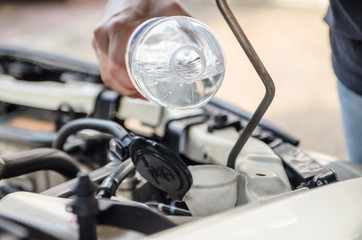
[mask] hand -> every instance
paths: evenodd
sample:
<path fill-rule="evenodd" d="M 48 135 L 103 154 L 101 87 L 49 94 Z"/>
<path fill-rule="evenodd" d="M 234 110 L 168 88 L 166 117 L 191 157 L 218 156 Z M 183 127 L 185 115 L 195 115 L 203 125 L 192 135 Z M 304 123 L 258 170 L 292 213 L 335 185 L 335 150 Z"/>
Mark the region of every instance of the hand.
<path fill-rule="evenodd" d="M 174 0 L 109 0 L 105 8 L 105 12 L 103 18 L 98 26 L 94 29 L 93 47 L 95 50 L 98 60 L 102 79 L 105 85 L 126 96 L 142 98 L 133 85 L 129 77 L 126 69 L 125 60 L 126 46 L 129 38 L 135 28 L 140 24 L 146 20 L 154 17 L 179 15 L 190 16 L 180 3 Z"/>

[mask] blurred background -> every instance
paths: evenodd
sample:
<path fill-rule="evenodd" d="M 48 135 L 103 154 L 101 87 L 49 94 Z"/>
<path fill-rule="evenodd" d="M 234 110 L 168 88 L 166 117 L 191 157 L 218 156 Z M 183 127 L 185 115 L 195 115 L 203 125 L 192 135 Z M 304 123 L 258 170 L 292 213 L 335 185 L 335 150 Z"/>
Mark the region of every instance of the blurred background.
<path fill-rule="evenodd" d="M 303 149 L 329 154 L 343 160 L 347 158 L 343 137 L 335 77 L 331 66 L 328 36 L 328 26 L 322 21 L 328 6 L 327 0 L 230 0 L 229 3 L 241 26 L 275 82 L 276 88 L 275 99 L 264 118 L 300 140 Z M 92 62 L 97 62 L 91 44 L 93 29 L 101 19 L 106 1 L 102 0 L 52 1 L 2 1 L 0 3 L 0 44 L 7 44 L 54 53 Z M 255 110 L 264 95 L 264 88 L 259 78 L 219 12 L 214 1 L 210 0 L 181 0 L 194 16 L 211 27 L 218 37 L 225 52 L 226 64 L 226 76 L 217 97 L 251 112 Z"/>

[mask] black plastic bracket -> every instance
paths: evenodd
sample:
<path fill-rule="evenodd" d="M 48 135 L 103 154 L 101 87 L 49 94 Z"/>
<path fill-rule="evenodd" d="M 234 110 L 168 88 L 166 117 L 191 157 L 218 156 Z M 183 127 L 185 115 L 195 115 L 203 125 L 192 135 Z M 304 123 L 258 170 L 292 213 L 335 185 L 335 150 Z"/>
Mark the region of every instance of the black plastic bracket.
<path fill-rule="evenodd" d="M 305 153 L 300 149 L 288 143 L 283 143 L 273 148 L 274 152 L 282 159 L 284 163 L 292 185 L 296 188 L 306 187 L 311 188 L 317 187 L 338 181 L 338 178 L 336 174 L 333 170 L 329 169 L 322 165 Z"/>
<path fill-rule="evenodd" d="M 115 114 L 118 110 L 121 96 L 117 93 L 115 91 L 107 90 L 103 90 L 98 96 L 96 101 L 94 110 L 93 114 L 92 114 L 94 118 L 110 120 L 112 120 L 115 118 Z"/>
<path fill-rule="evenodd" d="M 188 137 L 187 136 L 187 131 L 191 126 L 203 123 L 207 121 L 208 117 L 207 115 L 195 115 L 185 118 L 184 118 L 172 120 L 167 124 L 165 133 L 164 137 L 162 141 L 162 144 L 166 146 L 176 153 L 182 154 L 186 152 L 187 142 Z"/>
<path fill-rule="evenodd" d="M 215 130 L 225 129 L 226 128 L 233 127 L 237 130 L 235 131 L 240 131 L 242 128 L 241 119 L 233 115 L 220 113 L 211 117 L 208 122 L 208 132 L 212 132 Z"/>

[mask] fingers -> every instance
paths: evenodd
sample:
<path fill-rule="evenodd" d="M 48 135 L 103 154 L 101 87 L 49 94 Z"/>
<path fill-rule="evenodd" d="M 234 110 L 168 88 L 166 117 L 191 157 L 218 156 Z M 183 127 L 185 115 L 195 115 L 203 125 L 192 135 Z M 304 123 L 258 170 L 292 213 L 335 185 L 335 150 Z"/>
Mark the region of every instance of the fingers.
<path fill-rule="evenodd" d="M 123 95 L 131 97 L 139 97 L 140 95 L 135 88 L 132 83 L 127 73 L 124 57 L 126 49 L 126 43 L 129 37 L 126 29 L 123 24 L 118 21 L 113 21 L 107 26 L 101 26 L 96 28 L 94 32 L 93 46 L 98 59 L 102 79 L 105 85 L 113 89 Z"/>

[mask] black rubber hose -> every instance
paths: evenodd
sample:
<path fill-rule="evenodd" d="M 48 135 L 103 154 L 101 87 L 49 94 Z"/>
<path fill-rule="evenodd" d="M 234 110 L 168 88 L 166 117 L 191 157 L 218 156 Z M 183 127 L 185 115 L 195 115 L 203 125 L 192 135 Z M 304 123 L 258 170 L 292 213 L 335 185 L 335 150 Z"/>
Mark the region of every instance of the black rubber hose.
<path fill-rule="evenodd" d="M 81 118 L 83 119 L 78 119 L 71 121 L 66 124 L 59 130 L 56 138 L 53 144 L 53 148 L 63 150 L 63 146 L 69 136 L 81 130 L 88 129 L 97 130 L 103 132 L 108 133 L 115 137 L 120 138 L 120 139 L 126 136 L 127 134 L 126 130 L 124 129 L 118 124 L 114 122 L 107 120 L 96 119 L 90 118 Z"/>
<path fill-rule="evenodd" d="M 78 180 L 78 179 L 75 178 L 46 190 L 46 191 L 40 193 L 44 195 L 66 198 L 70 197 L 74 193 L 72 193 L 71 189 L 73 189 L 76 184 Z M 119 165 L 119 161 L 113 161 L 100 168 L 94 170 L 88 173 L 89 176 L 92 181 L 96 183 L 100 182 L 105 179 L 108 175 L 112 173 L 114 169 L 115 168 Z"/>
<path fill-rule="evenodd" d="M 169 205 L 161 203 L 155 202 L 145 202 L 144 204 L 150 207 L 152 207 L 156 208 L 161 211 L 165 213 L 170 215 L 183 216 L 192 216 L 190 212 L 190 211 L 184 209 Z"/>
<path fill-rule="evenodd" d="M 41 170 L 52 170 L 57 172 L 68 178 L 74 178 L 80 170 L 78 166 L 74 160 L 70 156 L 63 152 L 55 149 L 47 148 L 40 148 L 26 151 L 13 154 L 5 155 L 0 157 L 1 166 L 0 173 L 0 179 L 4 179 L 19 176 L 25 174 L 30 173 Z"/>
<path fill-rule="evenodd" d="M 110 198 L 115 195 L 117 189 L 122 182 L 132 171 L 135 168 L 133 164 L 131 159 L 128 159 L 123 162 L 119 164 L 109 176 L 103 180 L 102 184 L 98 187 L 97 194 L 97 198 Z"/>

